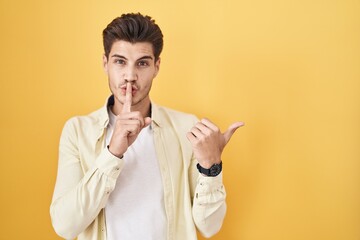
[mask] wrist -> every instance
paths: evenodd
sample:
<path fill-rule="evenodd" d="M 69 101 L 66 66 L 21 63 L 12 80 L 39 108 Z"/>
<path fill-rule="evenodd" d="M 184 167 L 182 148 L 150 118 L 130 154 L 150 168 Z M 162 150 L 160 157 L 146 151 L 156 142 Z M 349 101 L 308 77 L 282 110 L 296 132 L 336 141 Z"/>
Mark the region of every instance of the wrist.
<path fill-rule="evenodd" d="M 198 164 L 199 163 L 201 167 L 208 169 L 212 167 L 215 164 L 220 164 L 222 162 L 221 159 L 211 159 L 213 160 L 208 159 L 210 160 L 206 160 L 204 161 L 198 160 Z"/>
<path fill-rule="evenodd" d="M 214 177 L 218 175 L 222 172 L 222 161 L 219 162 L 221 163 L 216 164 L 216 163 L 211 166 L 212 167 L 206 168 L 202 166 L 198 163 L 197 166 L 197 168 L 201 174 L 206 175 L 204 176 Z"/>
<path fill-rule="evenodd" d="M 110 145 L 107 145 L 107 148 L 110 153 L 115 156 L 121 159 L 123 158 L 123 154 L 121 153 L 117 153 L 114 151 L 110 149 Z"/>

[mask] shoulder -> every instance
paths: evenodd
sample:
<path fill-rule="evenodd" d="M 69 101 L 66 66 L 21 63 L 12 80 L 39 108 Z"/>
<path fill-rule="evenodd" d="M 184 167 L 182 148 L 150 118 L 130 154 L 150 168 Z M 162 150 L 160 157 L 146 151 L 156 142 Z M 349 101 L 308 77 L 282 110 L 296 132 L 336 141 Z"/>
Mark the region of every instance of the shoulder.
<path fill-rule="evenodd" d="M 198 118 L 193 114 L 183 112 L 166 107 L 157 105 L 158 104 L 152 104 L 152 109 L 154 116 L 154 121 L 159 120 L 162 124 L 167 125 L 169 124 L 175 126 L 181 126 L 185 128 L 191 128 L 197 121 L 198 123 Z"/>
<path fill-rule="evenodd" d="M 157 105 L 155 105 L 158 109 L 161 112 L 167 115 L 175 117 L 179 117 L 187 119 L 197 119 L 197 117 L 193 114 L 188 113 L 184 112 L 183 112 L 166 107 Z"/>
<path fill-rule="evenodd" d="M 76 131 L 74 132 L 83 131 L 88 131 L 93 128 L 98 128 L 96 127 L 101 126 L 106 123 L 108 118 L 107 111 L 106 107 L 103 107 L 99 109 L 95 111 L 94 111 L 87 115 L 81 115 L 72 117 L 66 121 L 63 131 Z"/>

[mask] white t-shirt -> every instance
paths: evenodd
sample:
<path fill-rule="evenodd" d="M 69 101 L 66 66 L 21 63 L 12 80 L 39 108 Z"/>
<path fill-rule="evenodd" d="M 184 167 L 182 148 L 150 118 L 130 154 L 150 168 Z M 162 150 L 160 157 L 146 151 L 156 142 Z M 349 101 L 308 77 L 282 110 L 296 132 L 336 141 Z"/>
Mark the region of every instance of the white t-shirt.
<path fill-rule="evenodd" d="M 110 240 L 132 240 L 136 239 L 149 240 L 166 240 L 167 231 L 167 222 L 164 204 L 164 194 L 162 180 L 157 157 L 156 155 L 152 129 L 149 125 L 141 131 L 135 141 L 124 154 L 124 159 L 125 165 L 117 180 L 116 187 L 109 197 L 105 210 L 107 237 Z M 106 144 L 109 144 L 114 128 L 115 116 L 109 109 L 109 114 L 110 122 L 108 128 L 106 139 Z"/>

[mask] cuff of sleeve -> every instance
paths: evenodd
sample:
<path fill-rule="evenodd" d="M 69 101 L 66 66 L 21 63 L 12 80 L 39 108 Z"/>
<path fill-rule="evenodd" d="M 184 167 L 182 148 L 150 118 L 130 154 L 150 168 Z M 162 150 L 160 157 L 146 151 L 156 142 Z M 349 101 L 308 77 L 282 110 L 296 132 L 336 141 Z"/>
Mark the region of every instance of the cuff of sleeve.
<path fill-rule="evenodd" d="M 112 178 L 117 178 L 119 175 L 124 166 L 124 160 L 113 155 L 108 149 L 109 148 L 104 148 L 103 150 L 98 157 L 95 162 L 95 164 L 98 168 L 101 171 L 106 175 Z"/>
<path fill-rule="evenodd" d="M 197 189 L 199 193 L 210 192 L 211 192 L 218 189 L 223 187 L 222 177 L 222 173 L 221 172 L 218 176 L 212 177 L 203 176 L 202 174 L 199 174 L 198 181 L 197 179 L 198 187 Z"/>

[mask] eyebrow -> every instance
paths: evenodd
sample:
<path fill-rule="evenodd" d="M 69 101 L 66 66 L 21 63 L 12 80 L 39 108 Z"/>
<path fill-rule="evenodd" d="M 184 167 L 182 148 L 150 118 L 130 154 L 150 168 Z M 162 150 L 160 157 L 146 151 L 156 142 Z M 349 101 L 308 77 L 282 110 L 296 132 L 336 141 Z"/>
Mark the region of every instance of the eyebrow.
<path fill-rule="evenodd" d="M 149 55 L 146 55 L 136 60 L 137 61 L 141 60 L 148 59 L 152 60 L 153 58 L 153 57 Z M 110 57 L 115 58 L 121 58 L 127 60 L 128 60 L 127 58 L 121 55 L 117 54 L 114 54 Z"/>

